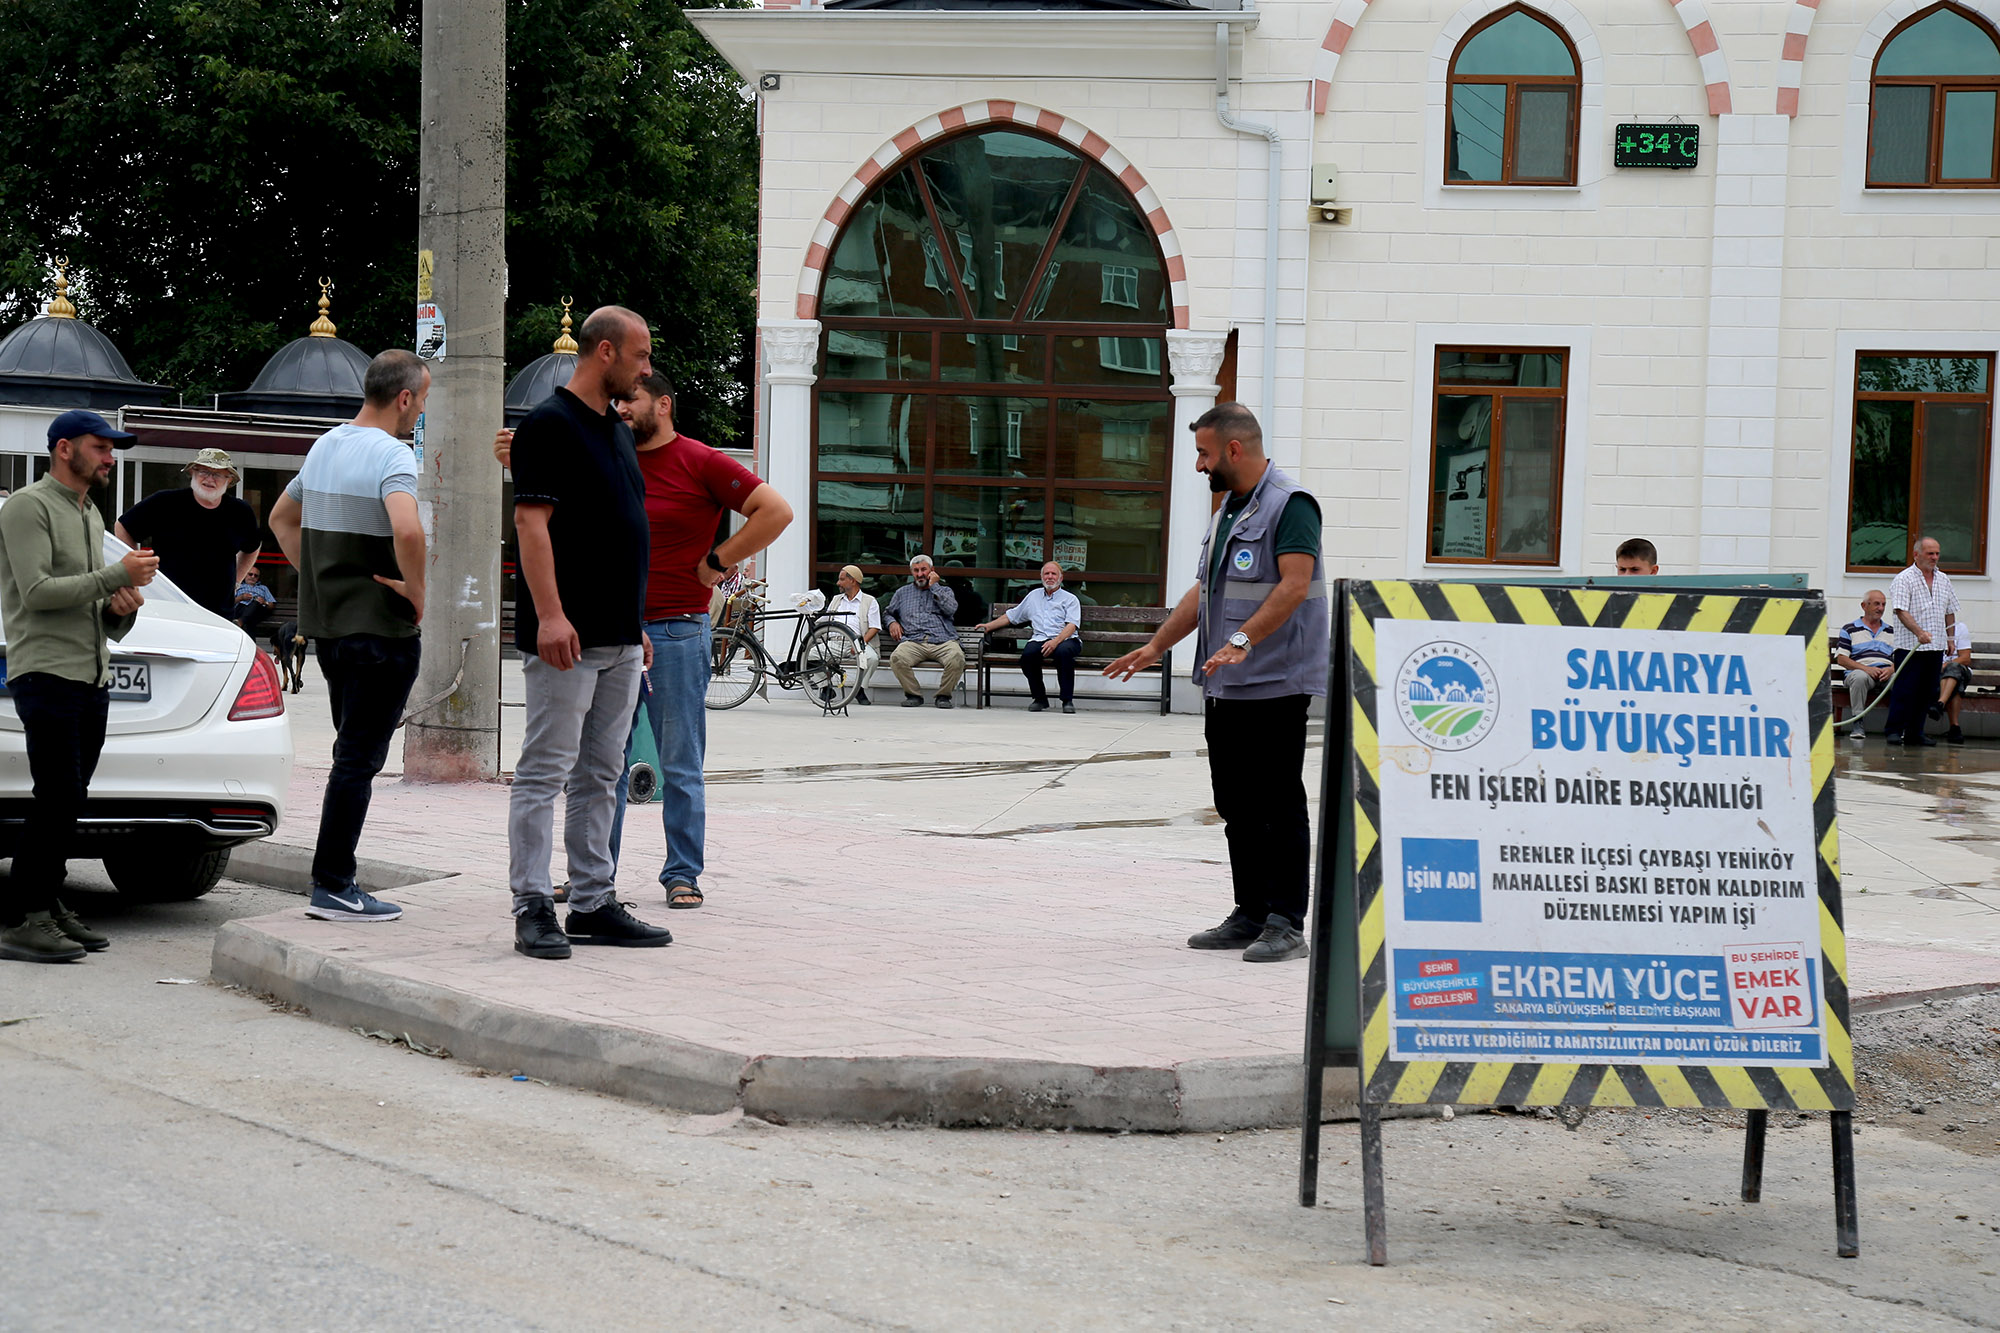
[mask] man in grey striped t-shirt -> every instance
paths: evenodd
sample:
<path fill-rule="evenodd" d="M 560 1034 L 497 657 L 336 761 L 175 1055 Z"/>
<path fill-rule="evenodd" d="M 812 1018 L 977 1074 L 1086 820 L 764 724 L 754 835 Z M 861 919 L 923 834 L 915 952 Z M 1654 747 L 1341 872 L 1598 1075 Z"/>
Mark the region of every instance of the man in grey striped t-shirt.
<path fill-rule="evenodd" d="M 417 468 L 410 447 L 402 442 L 424 410 L 431 374 L 419 358 L 409 351 L 391 350 L 375 356 L 364 376 L 364 407 L 357 417 L 320 437 L 269 516 L 269 524 L 299 576 L 299 628 L 314 643 L 337 734 L 322 807 L 307 915 L 318 919 L 367 922 L 395 920 L 401 910 L 361 890 L 355 883 L 355 852 L 369 805 L 372 780 L 381 769 L 418 670 L 426 549 L 416 498 Z"/>

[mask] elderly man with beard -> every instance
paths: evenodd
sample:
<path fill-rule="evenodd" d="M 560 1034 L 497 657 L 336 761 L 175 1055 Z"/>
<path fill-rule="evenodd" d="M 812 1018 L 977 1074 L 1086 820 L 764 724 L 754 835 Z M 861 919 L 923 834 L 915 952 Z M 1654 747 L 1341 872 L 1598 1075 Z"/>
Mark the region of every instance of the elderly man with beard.
<path fill-rule="evenodd" d="M 1309 700 L 1325 694 L 1331 626 L 1320 551 L 1321 515 L 1317 500 L 1266 457 L 1258 420 L 1239 403 L 1220 403 L 1193 422 L 1197 470 L 1207 475 L 1211 490 L 1226 495 L 1202 542 L 1198 578 L 1150 642 L 1106 667 L 1105 675 L 1129 680 L 1192 630 L 1198 631 L 1194 680 L 1204 688 L 1205 733 L 1216 810 L 1225 822 L 1236 907 L 1224 922 L 1187 940 L 1192 949 L 1241 951 L 1245 962 L 1274 962 L 1306 956 L 1302 927 L 1308 900 L 1310 829 L 1303 773 Z"/>
<path fill-rule="evenodd" d="M 201 449 L 187 468 L 189 485 L 155 492 L 128 509 L 116 522 L 115 535 L 130 546 L 151 548 L 161 559 L 161 572 L 200 606 L 226 619 L 233 616 L 236 588 L 255 563 L 261 543 L 259 522 L 249 503 L 229 493 L 239 475 L 229 455 L 218 448 Z"/>
<path fill-rule="evenodd" d="M 96 412 L 73 410 L 58 415 L 48 428 L 49 471 L 0 507 L 0 616 L 6 627 L 6 678 L 24 734 L 33 795 L 10 877 L 0 884 L 0 957 L 31 962 L 71 962 L 108 946 L 107 938 L 86 926 L 58 900 L 78 819 L 105 738 L 109 697 L 109 640 L 126 636 L 144 599 L 136 589 L 152 581 L 160 560 L 149 553 L 130 551 L 110 565 L 103 561 L 103 524 L 92 497 L 111 478 L 114 448 L 129 447 L 135 436 L 113 428 Z"/>

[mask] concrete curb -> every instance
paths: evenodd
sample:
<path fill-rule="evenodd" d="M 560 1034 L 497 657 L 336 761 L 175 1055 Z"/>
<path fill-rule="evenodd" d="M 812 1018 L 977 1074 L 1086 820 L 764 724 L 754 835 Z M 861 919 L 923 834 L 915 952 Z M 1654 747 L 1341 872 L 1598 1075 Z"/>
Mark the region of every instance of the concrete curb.
<path fill-rule="evenodd" d="M 736 1108 L 768 1120 L 899 1121 L 940 1125 L 1190 1132 L 1294 1126 L 1301 1120 L 1302 1061 L 1267 1057 L 1194 1060 L 1172 1065 L 1098 1067 L 1070 1062 L 939 1057 L 852 1057 L 743 1053 L 699 1045 L 601 1020 L 541 1013 L 427 982 L 385 974 L 273 936 L 250 921 L 234 921 L 219 930 L 211 958 L 214 979 L 301 1006 L 320 1022 L 407 1034 L 470 1063 L 681 1110 L 710 1114 Z M 1326 1119 L 1353 1119 L 1359 1083 L 1354 1070 L 1328 1070 L 1324 1085 Z"/>
<path fill-rule="evenodd" d="M 231 851 L 229 863 L 224 873 L 227 877 L 283 891 L 307 895 L 312 892 L 311 866 L 315 849 L 263 839 L 237 845 Z M 369 893 L 382 893 L 420 883 L 455 878 L 457 872 L 435 871 L 378 860 L 357 858 L 356 883 Z"/>

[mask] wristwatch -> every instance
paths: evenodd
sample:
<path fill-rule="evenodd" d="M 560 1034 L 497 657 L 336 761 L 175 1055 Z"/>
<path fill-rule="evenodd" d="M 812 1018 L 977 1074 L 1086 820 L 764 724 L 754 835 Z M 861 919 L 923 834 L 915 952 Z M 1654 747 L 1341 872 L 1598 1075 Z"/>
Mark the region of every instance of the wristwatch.
<path fill-rule="evenodd" d="M 1227 644 L 1248 653 L 1252 646 L 1250 641 L 1245 633 L 1239 630 L 1228 637 Z"/>
<path fill-rule="evenodd" d="M 729 567 L 719 560 L 715 551 L 712 548 L 705 558 L 706 566 L 719 573 L 726 573 Z"/>

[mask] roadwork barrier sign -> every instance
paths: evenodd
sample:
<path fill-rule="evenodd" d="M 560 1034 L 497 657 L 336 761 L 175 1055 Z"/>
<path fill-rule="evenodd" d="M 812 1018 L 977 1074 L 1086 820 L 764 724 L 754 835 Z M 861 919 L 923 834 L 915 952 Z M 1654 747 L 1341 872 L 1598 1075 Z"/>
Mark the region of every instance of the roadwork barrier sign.
<path fill-rule="evenodd" d="M 1772 1109 L 1832 1112 L 1839 1252 L 1856 1253 L 1850 1120 L 1853 1080 L 1835 821 L 1826 613 L 1820 596 L 1798 590 L 1631 591 L 1582 586 L 1346 581 L 1337 592 L 1314 944 L 1302 1200 L 1315 1193 L 1321 1069 L 1330 1064 L 1359 1066 L 1370 1259 L 1386 1260 L 1380 1155 L 1380 1108 L 1394 1104 L 1734 1108 L 1749 1112 L 1743 1197 L 1759 1195 L 1765 1115 Z"/>

